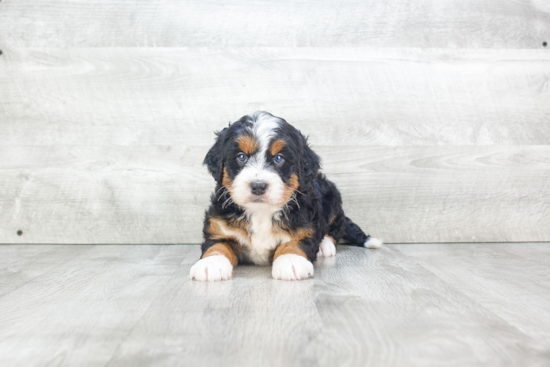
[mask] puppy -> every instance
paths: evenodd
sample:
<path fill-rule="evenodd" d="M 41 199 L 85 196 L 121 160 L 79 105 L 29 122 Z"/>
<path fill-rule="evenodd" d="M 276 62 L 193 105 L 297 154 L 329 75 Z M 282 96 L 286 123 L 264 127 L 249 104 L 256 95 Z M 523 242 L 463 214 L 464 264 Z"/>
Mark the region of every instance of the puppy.
<path fill-rule="evenodd" d="M 272 265 L 272 278 L 284 280 L 298 280 L 310 277 L 314 274 L 313 262 L 318 257 L 334 257 L 336 250 L 335 245 L 342 239 L 369 248 L 379 248 L 383 242 L 366 234 L 344 214 L 340 194 L 335 185 L 320 172 L 320 159 L 308 145 L 307 140 L 299 131 L 284 120 L 264 111 L 245 116 L 218 133 L 216 142 L 207 154 L 203 162 L 217 183 L 215 191 L 211 198 L 211 204 L 205 216 L 203 231 L 202 257 L 190 270 L 190 278 L 202 281 L 214 281 L 231 279 L 234 266 L 243 263 L 251 263 L 261 265 Z"/>

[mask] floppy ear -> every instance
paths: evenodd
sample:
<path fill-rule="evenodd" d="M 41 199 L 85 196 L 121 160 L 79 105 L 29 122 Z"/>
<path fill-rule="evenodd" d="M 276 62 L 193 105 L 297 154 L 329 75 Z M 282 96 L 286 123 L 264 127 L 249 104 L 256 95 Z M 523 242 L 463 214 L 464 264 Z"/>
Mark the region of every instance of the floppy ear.
<path fill-rule="evenodd" d="M 319 156 L 310 148 L 307 142 L 307 138 L 304 137 L 304 147 L 300 164 L 301 166 L 301 180 L 302 184 L 308 184 L 312 182 L 315 177 L 316 177 L 321 165 L 321 160 Z"/>
<path fill-rule="evenodd" d="M 217 138 L 215 143 L 212 147 L 208 152 L 203 161 L 203 165 L 207 165 L 209 171 L 216 181 L 220 182 L 222 178 L 223 166 L 223 162 L 222 151 L 224 143 L 224 139 L 228 128 L 225 128 L 219 132 L 216 132 Z"/>

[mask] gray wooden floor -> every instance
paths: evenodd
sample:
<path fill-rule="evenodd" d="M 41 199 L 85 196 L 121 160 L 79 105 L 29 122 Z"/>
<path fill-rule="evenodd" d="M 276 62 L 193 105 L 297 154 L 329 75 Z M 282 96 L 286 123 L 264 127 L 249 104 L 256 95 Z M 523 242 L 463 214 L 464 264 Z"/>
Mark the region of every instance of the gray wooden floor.
<path fill-rule="evenodd" d="M 550 359 L 550 243 L 507 244 L 446 244 L 388 245 L 377 251 L 340 246 L 336 258 L 324 259 L 315 265 L 315 278 L 297 283 L 271 280 L 269 267 L 238 267 L 234 280 L 217 283 L 202 283 L 188 280 L 189 269 L 199 256 L 199 246 L 167 245 L 0 245 L 0 366 L 146 366 L 405 366 L 470 366 L 474 365 L 549 366 Z"/>

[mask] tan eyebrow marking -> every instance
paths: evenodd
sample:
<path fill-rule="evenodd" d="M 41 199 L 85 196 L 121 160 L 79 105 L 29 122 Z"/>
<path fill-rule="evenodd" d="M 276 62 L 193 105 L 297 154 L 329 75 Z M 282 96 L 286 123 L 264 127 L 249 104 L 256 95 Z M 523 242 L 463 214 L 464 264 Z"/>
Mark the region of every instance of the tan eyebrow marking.
<path fill-rule="evenodd" d="M 272 156 L 274 156 L 282 150 L 286 145 L 285 141 L 280 139 L 275 141 L 274 141 L 271 147 L 270 152 Z"/>
<path fill-rule="evenodd" d="M 244 154 L 251 155 L 258 149 L 258 143 L 252 136 L 248 135 L 243 135 L 237 140 L 239 147 Z"/>

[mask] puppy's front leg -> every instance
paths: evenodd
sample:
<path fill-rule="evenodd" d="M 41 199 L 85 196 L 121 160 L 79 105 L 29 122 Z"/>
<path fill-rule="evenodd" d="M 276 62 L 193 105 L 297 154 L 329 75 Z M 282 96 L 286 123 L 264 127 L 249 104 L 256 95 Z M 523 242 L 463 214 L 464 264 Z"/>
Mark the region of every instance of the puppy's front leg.
<path fill-rule="evenodd" d="M 313 275 L 314 272 L 313 265 L 308 259 L 305 252 L 301 249 L 298 241 L 289 241 L 279 246 L 275 252 L 272 270 L 272 276 L 274 279 L 285 280 L 298 280 L 305 279 Z"/>
<path fill-rule="evenodd" d="M 237 257 L 231 247 L 225 243 L 215 243 L 205 251 L 200 260 L 196 264 L 191 267 L 190 272 L 191 279 L 195 279 L 201 281 L 214 281 L 227 280 L 232 278 L 233 267 L 237 265 Z"/>

